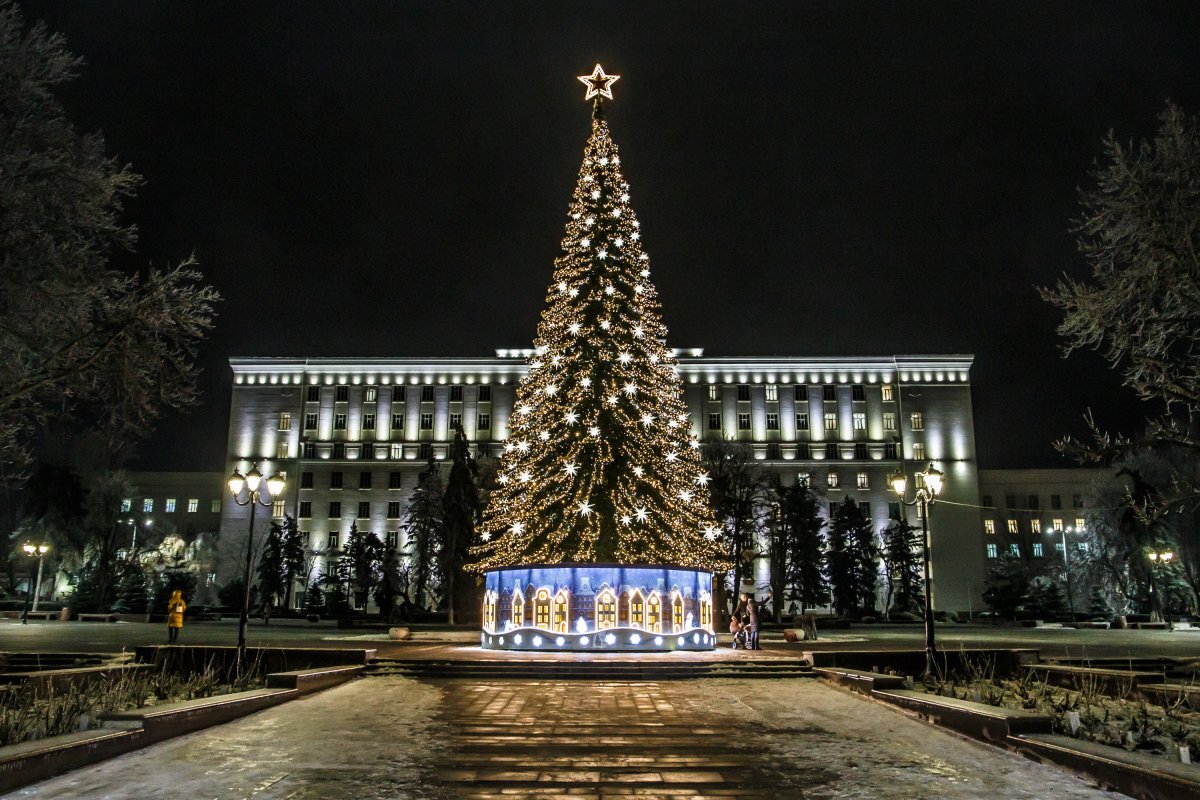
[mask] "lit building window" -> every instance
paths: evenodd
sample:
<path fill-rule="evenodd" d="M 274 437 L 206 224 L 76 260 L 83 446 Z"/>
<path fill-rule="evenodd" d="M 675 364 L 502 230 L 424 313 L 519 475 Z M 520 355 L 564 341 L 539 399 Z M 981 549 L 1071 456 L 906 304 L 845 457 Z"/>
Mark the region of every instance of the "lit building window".
<path fill-rule="evenodd" d="M 1064 524 L 1062 518 L 1053 518 L 1052 521 L 1052 529 L 1056 532 L 1062 532 L 1064 529 Z"/>
<path fill-rule="evenodd" d="M 778 401 L 778 386 L 773 384 L 768 384 L 765 388 L 765 399 L 768 401 Z"/>
<path fill-rule="evenodd" d="M 801 486 L 806 487 L 810 485 L 810 473 L 806 472 L 801 472 L 797 474 L 797 485 Z"/>
<path fill-rule="evenodd" d="M 991 519 L 986 519 L 988 520 L 984 520 L 984 529 L 986 534 L 995 534 L 995 521 Z"/>
<path fill-rule="evenodd" d="M 824 429 L 827 431 L 836 431 L 838 426 L 837 423 L 837 414 L 833 412 L 828 412 L 824 414 Z"/>
<path fill-rule="evenodd" d="M 647 601 L 646 608 L 646 618 L 647 630 L 652 633 L 662 633 L 662 605 L 660 596 L 657 592 L 653 592 Z"/>
<path fill-rule="evenodd" d="M 534 600 L 534 626 L 543 630 L 550 630 L 551 606 L 551 600 L 549 590 L 545 588 L 541 588 L 535 593 Z"/>
<path fill-rule="evenodd" d="M 143 512 L 148 513 L 153 512 L 154 507 L 154 503 L 153 499 L 149 498 L 145 498 L 143 502 Z"/>
<path fill-rule="evenodd" d="M 285 513 L 285 500 L 274 500 L 272 503 L 272 516 L 276 518 L 282 518 Z"/>
<path fill-rule="evenodd" d="M 291 414 L 285 412 L 279 414 L 278 429 L 280 431 L 291 431 Z"/>
<path fill-rule="evenodd" d="M 916 461 L 925 461 L 925 443 L 917 442 L 913 444 L 913 459 Z"/>
<path fill-rule="evenodd" d="M 912 412 L 910 416 L 911 426 L 913 431 L 923 430 L 923 412 Z"/>
<path fill-rule="evenodd" d="M 891 384 L 882 384 L 881 389 L 882 401 L 887 402 L 893 401 L 894 399 L 893 393 L 894 389 Z"/>
<path fill-rule="evenodd" d="M 1008 519 L 1007 524 L 1008 534 L 1018 534 L 1018 521 L 1015 519 Z"/>
<path fill-rule="evenodd" d="M 834 488 L 838 488 L 839 483 L 838 476 L 838 472 L 829 472 L 827 476 L 827 486 L 832 489 Z"/>
<path fill-rule="evenodd" d="M 680 633 L 684 631 L 684 602 L 682 596 L 678 591 L 673 591 L 671 597 L 672 629 L 672 633 Z"/>
<path fill-rule="evenodd" d="M 645 600 L 640 590 L 635 590 L 630 599 L 630 626 L 639 629 L 643 629 L 645 625 Z"/>
<path fill-rule="evenodd" d="M 1085 518 L 1075 518 L 1075 527 L 1076 531 L 1081 531 L 1085 530 Z"/>
<path fill-rule="evenodd" d="M 132 499 L 126 498 L 121 501 L 120 509 L 122 513 L 127 513 L 131 511 L 132 505 Z"/>
<path fill-rule="evenodd" d="M 852 414 L 853 430 L 858 431 L 865 431 L 867 427 L 866 422 L 866 414 L 861 412 L 857 412 Z"/>
<path fill-rule="evenodd" d="M 561 588 L 556 595 L 554 601 L 554 619 L 553 617 L 554 630 L 559 633 L 565 633 L 569 632 L 570 620 L 569 597 L 569 593 L 566 588 Z"/>
<path fill-rule="evenodd" d="M 525 601 L 524 596 L 519 587 L 514 590 L 512 601 L 512 614 L 511 618 L 514 626 L 519 627 L 524 626 L 525 618 L 524 611 Z M 433 387 L 425 387 L 431 389 Z"/>
<path fill-rule="evenodd" d="M 882 415 L 883 429 L 887 431 L 896 431 L 896 416 L 894 412 L 886 412 Z"/>
<path fill-rule="evenodd" d="M 990 559 L 994 559 L 998 557 L 998 549 L 996 543 L 988 543 L 986 546 L 987 557 Z"/>
<path fill-rule="evenodd" d="M 610 588 L 604 587 L 596 597 L 596 628 L 600 630 L 615 627 L 617 618 L 616 597 Z"/>
<path fill-rule="evenodd" d="M 376 387 L 371 386 L 364 388 L 364 402 L 376 402 L 377 398 L 377 391 Z"/>
<path fill-rule="evenodd" d="M 164 513 L 174 513 L 176 509 L 176 502 L 175 498 L 166 498 L 164 506 Z"/>
<path fill-rule="evenodd" d="M 766 416 L 766 426 L 767 430 L 779 430 L 779 417 L 778 413 L 768 413 Z"/>
<path fill-rule="evenodd" d="M 390 444 L 390 458 L 395 459 L 401 459 L 403 456 L 403 446 L 399 444 Z"/>
<path fill-rule="evenodd" d="M 198 511 L 199 502 L 198 498 L 189 498 L 187 502 L 187 513 L 197 513 Z"/>
<path fill-rule="evenodd" d="M 338 534 L 335 532 L 330 532 L 327 537 L 327 550 L 331 552 L 338 550 Z"/>
<path fill-rule="evenodd" d="M 1034 542 L 1032 545 L 1032 553 L 1033 557 L 1039 558 L 1043 557 L 1043 544 L 1040 542 Z"/>
<path fill-rule="evenodd" d="M 720 387 L 715 384 L 710 384 L 708 387 L 708 399 L 711 401 L 718 401 L 720 398 Z"/>
<path fill-rule="evenodd" d="M 864 490 L 869 488 L 868 477 L 868 473 L 864 472 L 859 472 L 857 475 L 857 482 L 856 484 L 858 489 Z"/>
<path fill-rule="evenodd" d="M 1020 547 L 1018 543 L 1010 543 L 1009 547 L 1011 555 L 1018 557 L 1020 556 Z"/>
<path fill-rule="evenodd" d="M 706 629 L 712 631 L 712 600 L 710 594 L 706 591 L 701 591 L 700 596 L 700 626 Z"/>
<path fill-rule="evenodd" d="M 288 442 L 280 442 L 277 446 L 276 459 L 288 459 L 290 450 Z"/>

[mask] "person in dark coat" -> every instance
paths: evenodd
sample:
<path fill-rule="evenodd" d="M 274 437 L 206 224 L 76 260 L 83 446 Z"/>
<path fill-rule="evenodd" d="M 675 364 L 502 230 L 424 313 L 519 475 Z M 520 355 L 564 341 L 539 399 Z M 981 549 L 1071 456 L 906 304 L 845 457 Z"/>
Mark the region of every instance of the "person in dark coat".
<path fill-rule="evenodd" d="M 753 651 L 760 649 L 758 644 L 759 626 L 759 616 L 758 607 L 752 595 L 748 593 L 742 593 L 739 608 L 740 615 L 746 635 L 745 648 Z"/>

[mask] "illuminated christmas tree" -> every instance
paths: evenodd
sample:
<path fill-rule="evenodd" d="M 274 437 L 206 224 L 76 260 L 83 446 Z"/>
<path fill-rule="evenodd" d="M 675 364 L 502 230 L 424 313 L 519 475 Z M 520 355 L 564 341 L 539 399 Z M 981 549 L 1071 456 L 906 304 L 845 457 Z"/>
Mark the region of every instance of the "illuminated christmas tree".
<path fill-rule="evenodd" d="M 592 75 L 579 78 L 588 86 L 587 99 L 595 98 L 593 120 L 545 308 L 539 322 L 527 376 L 518 385 L 506 444 L 497 475 L 498 486 L 489 498 L 472 567 L 478 571 L 529 564 L 591 563 L 664 564 L 707 570 L 723 567 L 716 522 L 709 505 L 708 481 L 684 402 L 676 361 L 664 342 L 666 335 L 638 221 L 630 203 L 630 189 L 621 172 L 621 161 L 603 115 L 602 98 L 612 98 L 611 85 L 619 76 L 605 75 L 598 64 Z"/>

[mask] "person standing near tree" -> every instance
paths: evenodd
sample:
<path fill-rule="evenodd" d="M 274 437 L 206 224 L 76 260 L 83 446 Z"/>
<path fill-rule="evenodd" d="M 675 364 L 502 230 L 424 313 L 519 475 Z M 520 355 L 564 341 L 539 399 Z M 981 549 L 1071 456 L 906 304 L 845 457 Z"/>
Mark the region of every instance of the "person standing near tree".
<path fill-rule="evenodd" d="M 177 589 L 172 591 L 168 603 L 167 625 L 168 627 L 169 643 L 173 643 L 177 642 L 178 636 L 183 624 L 184 613 L 186 609 L 186 603 L 183 598 L 180 590 Z"/>
<path fill-rule="evenodd" d="M 759 627 L 759 609 L 751 593 L 742 593 L 740 605 L 734 615 L 740 617 L 743 628 L 746 633 L 745 646 L 748 650 L 760 650 L 758 643 Z"/>

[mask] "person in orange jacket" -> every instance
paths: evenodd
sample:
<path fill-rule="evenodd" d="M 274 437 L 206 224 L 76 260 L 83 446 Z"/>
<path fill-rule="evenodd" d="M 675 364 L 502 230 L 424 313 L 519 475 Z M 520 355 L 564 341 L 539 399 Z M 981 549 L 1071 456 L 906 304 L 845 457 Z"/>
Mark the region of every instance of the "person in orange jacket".
<path fill-rule="evenodd" d="M 168 604 L 168 612 L 167 621 L 169 637 L 169 643 L 175 643 L 183 624 L 184 613 L 186 609 L 186 602 L 184 601 L 180 590 L 177 589 L 172 591 Z"/>

